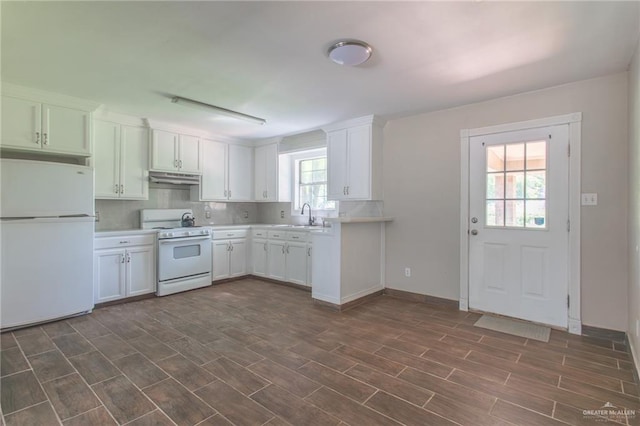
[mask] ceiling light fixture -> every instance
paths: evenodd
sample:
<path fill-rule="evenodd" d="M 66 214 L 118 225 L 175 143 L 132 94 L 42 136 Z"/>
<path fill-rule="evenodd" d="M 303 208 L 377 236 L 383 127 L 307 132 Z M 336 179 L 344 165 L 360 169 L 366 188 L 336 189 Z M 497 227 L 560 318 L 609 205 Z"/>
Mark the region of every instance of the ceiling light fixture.
<path fill-rule="evenodd" d="M 328 53 L 329 58 L 334 62 L 341 65 L 356 66 L 365 62 L 370 58 L 372 51 L 371 46 L 364 42 L 356 40 L 342 40 L 334 44 L 329 48 Z"/>
<path fill-rule="evenodd" d="M 266 123 L 265 119 L 253 116 L 235 111 L 186 98 L 175 96 L 170 101 L 174 103 L 213 113 L 223 115 L 242 120 L 262 125 Z"/>

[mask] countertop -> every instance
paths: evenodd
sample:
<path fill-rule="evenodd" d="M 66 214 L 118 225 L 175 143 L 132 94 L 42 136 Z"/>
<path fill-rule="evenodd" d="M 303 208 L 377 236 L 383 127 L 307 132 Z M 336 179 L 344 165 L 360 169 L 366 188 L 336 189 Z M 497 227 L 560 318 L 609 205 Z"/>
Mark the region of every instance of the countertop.
<path fill-rule="evenodd" d="M 325 221 L 329 222 L 338 223 L 359 223 L 382 222 L 389 222 L 395 219 L 392 217 L 337 217 L 333 218 L 325 218 Z"/>
<path fill-rule="evenodd" d="M 256 228 L 271 228 L 289 231 L 308 231 L 312 230 L 317 231 L 322 231 L 330 228 L 323 228 L 320 226 L 315 226 L 311 227 L 302 225 L 272 224 L 234 224 L 229 225 L 202 225 L 202 227 L 207 227 L 213 230 L 241 229 Z M 158 229 L 130 229 L 128 230 L 96 231 L 94 236 L 99 238 L 104 237 L 114 237 L 136 235 L 142 235 L 156 233 Z"/>

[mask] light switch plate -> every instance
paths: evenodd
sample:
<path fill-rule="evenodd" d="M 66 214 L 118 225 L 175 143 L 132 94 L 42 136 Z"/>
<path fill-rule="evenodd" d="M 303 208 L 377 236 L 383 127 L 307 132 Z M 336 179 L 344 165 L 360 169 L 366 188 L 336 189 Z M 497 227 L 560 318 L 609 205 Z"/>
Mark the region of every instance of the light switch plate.
<path fill-rule="evenodd" d="M 596 206 L 598 203 L 598 194 L 596 193 L 582 193 L 581 196 L 581 204 L 584 206 Z"/>

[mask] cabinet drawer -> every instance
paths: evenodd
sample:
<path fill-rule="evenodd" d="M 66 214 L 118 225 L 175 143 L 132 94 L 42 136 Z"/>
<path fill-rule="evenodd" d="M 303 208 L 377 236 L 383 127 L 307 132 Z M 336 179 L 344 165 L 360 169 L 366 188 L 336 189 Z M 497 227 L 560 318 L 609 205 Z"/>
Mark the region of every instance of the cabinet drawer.
<path fill-rule="evenodd" d="M 285 231 L 268 231 L 268 239 L 281 240 L 285 240 L 287 237 L 287 232 Z"/>
<path fill-rule="evenodd" d="M 152 234 L 148 235 L 137 235 L 114 237 L 95 238 L 94 243 L 94 249 L 103 249 L 124 247 L 144 245 L 155 245 L 156 241 L 156 234 Z"/>
<path fill-rule="evenodd" d="M 247 238 L 247 232 L 246 228 L 241 230 L 214 230 L 212 234 L 212 239 L 217 240 L 224 239 L 243 238 Z"/>
<path fill-rule="evenodd" d="M 268 231 L 264 229 L 254 229 L 253 231 L 252 229 L 252 234 L 253 238 L 264 239 L 266 239 L 268 236 Z"/>
<path fill-rule="evenodd" d="M 291 241 L 295 241 L 306 242 L 308 239 L 308 232 L 288 232 L 287 235 L 287 240 Z"/>

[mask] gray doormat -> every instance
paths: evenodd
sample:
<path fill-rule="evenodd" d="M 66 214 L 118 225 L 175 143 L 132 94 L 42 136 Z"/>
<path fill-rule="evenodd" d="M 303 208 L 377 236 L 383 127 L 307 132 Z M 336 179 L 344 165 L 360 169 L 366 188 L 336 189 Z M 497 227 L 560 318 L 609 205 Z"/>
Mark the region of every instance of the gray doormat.
<path fill-rule="evenodd" d="M 526 338 L 544 342 L 548 342 L 550 335 L 551 328 L 529 322 L 506 318 L 487 315 L 483 315 L 474 325 L 475 326 Z"/>

